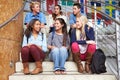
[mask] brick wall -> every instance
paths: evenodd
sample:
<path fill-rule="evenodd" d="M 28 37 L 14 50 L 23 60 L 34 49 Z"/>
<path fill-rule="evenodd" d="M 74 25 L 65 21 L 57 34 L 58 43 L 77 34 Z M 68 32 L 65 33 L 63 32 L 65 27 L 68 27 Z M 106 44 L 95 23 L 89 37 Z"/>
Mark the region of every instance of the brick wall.
<path fill-rule="evenodd" d="M 8 80 L 8 76 L 12 74 L 13 73 L 14 73 L 15 66 L 15 62 L 19 60 L 19 54 L 21 47 L 22 36 L 23 30 L 22 26 L 23 24 L 23 13 L 21 12 L 16 19 L 17 20 L 12 20 L 11 22 L 4 26 L 5 27 L 0 28 L 0 80 Z M 23 4 L 23 2 L 22 2 L 23 0 L 10 0 L 4 1 L 6 0 L 1 0 L 0 3 L 0 24 L 11 18 L 18 10 L 20 10 Z M 10 66 L 11 61 L 14 64 Z"/>

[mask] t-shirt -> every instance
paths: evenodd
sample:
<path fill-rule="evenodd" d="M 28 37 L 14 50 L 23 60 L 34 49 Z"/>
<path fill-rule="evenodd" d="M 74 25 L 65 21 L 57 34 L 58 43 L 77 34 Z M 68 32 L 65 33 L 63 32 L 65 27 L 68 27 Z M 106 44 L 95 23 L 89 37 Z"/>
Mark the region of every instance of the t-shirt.
<path fill-rule="evenodd" d="M 48 37 L 48 43 L 47 41 L 48 45 L 50 45 L 55 46 L 59 48 L 63 46 L 63 35 L 59 35 L 55 33 L 54 32 L 54 36 L 52 32 L 51 32 Z M 66 41 L 66 47 L 69 47 L 70 42 L 69 37 L 68 37 Z M 52 38 L 53 35 L 53 40 Z"/>

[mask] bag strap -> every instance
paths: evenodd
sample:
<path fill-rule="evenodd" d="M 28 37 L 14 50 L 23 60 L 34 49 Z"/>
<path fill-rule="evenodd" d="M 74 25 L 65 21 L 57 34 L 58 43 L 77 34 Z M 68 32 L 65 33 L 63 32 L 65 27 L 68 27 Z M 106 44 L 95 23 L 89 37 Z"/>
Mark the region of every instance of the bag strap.
<path fill-rule="evenodd" d="M 53 40 L 55 32 L 54 30 L 52 33 L 52 40 Z"/>
<path fill-rule="evenodd" d="M 43 40 L 44 36 L 43 38 L 43 33 L 41 31 L 42 35 L 42 42 Z"/>
<path fill-rule="evenodd" d="M 28 45 L 28 40 L 29 38 L 27 36 L 27 43 Z"/>
<path fill-rule="evenodd" d="M 51 44 L 52 46 L 52 41 L 54 37 L 55 31 L 52 32 L 52 37 Z"/>

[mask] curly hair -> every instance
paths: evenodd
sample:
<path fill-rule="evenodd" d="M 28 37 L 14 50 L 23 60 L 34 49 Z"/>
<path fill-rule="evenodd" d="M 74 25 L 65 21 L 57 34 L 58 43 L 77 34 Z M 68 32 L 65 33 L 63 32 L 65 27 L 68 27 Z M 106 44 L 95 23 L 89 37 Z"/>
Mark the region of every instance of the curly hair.
<path fill-rule="evenodd" d="M 27 41 L 30 36 L 33 30 L 34 25 L 36 21 L 39 21 L 40 23 L 39 19 L 32 19 L 28 25 L 27 29 L 25 31 L 25 33 L 24 33 L 27 38 Z"/>

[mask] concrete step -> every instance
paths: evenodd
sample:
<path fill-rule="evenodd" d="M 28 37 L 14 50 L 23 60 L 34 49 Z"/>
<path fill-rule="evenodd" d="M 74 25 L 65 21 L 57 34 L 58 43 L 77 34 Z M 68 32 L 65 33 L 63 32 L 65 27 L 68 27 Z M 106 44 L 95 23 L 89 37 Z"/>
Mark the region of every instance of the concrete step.
<path fill-rule="evenodd" d="M 53 62 L 49 61 L 45 61 L 42 63 L 43 71 L 53 71 L 53 65 L 54 67 Z M 71 61 L 67 61 L 65 64 L 66 71 L 77 71 L 77 68 L 75 63 Z M 16 72 L 22 72 L 23 68 L 22 62 L 17 62 L 16 65 Z M 29 63 L 30 72 L 31 71 L 35 68 L 35 63 Z M 84 62 L 82 62 L 83 64 L 84 66 Z"/>
<path fill-rule="evenodd" d="M 77 67 L 75 63 L 76 62 L 70 61 L 66 61 L 65 66 L 67 72 L 77 72 Z M 44 61 L 42 65 L 43 69 L 43 72 L 53 72 L 53 64 L 54 66 L 53 62 L 49 61 Z M 16 73 L 21 73 L 23 71 L 23 67 L 22 62 L 17 62 L 16 65 Z M 113 74 L 113 73 L 109 67 L 107 66 L 109 66 L 106 61 L 107 72 L 104 74 Z M 29 63 L 30 72 L 31 71 L 35 68 L 35 63 Z M 86 64 L 84 63 L 86 62 L 82 61 L 83 66 Z"/>
<path fill-rule="evenodd" d="M 54 75 L 54 73 L 52 72 L 45 72 L 41 73 L 37 75 L 25 75 L 22 73 L 16 73 L 10 76 L 9 75 L 9 80 L 117 80 L 115 76 L 113 75 L 109 75 L 99 74 L 101 75 L 91 74 L 92 75 L 88 74 L 81 74 L 77 72 L 67 72 L 67 74 L 65 75 Z"/>

